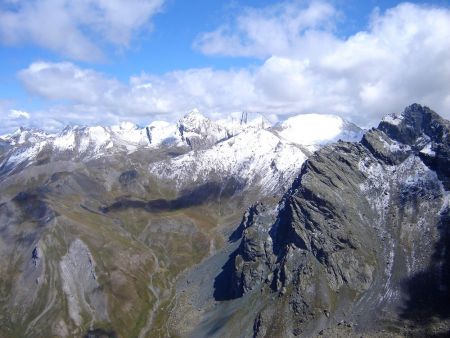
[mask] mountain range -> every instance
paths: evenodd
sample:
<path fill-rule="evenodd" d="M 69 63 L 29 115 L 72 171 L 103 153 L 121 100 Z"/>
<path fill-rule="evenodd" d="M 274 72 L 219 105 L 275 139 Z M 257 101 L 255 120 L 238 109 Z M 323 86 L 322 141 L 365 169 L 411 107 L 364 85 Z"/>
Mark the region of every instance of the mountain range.
<path fill-rule="evenodd" d="M 428 108 L 414 103 L 401 113 L 386 116 L 377 127 L 366 131 L 335 115 L 296 115 L 272 126 L 263 116 L 244 114 L 215 122 L 194 110 L 174 124 L 156 120 L 143 128 L 130 123 L 107 127 L 71 126 L 56 134 L 24 128 L 0 137 L 0 252 L 4 258 L 0 263 L 0 337 L 31 337 L 276 337 L 445 336 L 450 330 L 448 233 L 449 224 L 450 152 L 449 122 Z"/>

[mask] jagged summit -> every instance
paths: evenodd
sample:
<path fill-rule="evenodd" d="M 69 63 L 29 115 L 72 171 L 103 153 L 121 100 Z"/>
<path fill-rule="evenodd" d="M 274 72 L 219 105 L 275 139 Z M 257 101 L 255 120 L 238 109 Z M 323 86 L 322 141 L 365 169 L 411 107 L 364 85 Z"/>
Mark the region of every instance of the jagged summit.
<path fill-rule="evenodd" d="M 202 113 L 201 113 L 199 109 L 195 108 L 189 111 L 189 112 L 185 114 L 183 118 L 201 119 L 207 119 L 207 117 Z"/>
<path fill-rule="evenodd" d="M 431 140 L 434 140 L 442 138 L 446 126 L 448 129 L 449 122 L 445 120 L 429 108 L 418 104 L 409 105 L 400 115 L 389 115 L 382 120 L 379 125 L 378 128 L 392 138 L 400 142 L 407 144 L 412 145 L 421 137 L 427 137 Z"/>
<path fill-rule="evenodd" d="M 389 147 L 390 153 L 384 154 L 384 158 L 391 162 L 397 162 L 402 159 L 413 154 L 421 157 L 423 161 L 437 173 L 447 189 L 450 189 L 450 136 L 449 131 L 450 127 L 450 123 L 428 107 L 422 106 L 418 104 L 413 104 L 405 109 L 395 122 L 383 120 L 378 126 L 378 130 L 394 141 Z M 396 151 L 398 147 L 397 144 L 404 150 L 403 154 Z M 371 143 L 377 143 L 373 139 Z"/>
<path fill-rule="evenodd" d="M 15 132 L 6 135 L 0 136 L 0 140 L 2 140 L 12 145 L 17 145 L 27 143 L 33 143 L 38 142 L 48 137 L 51 137 L 52 135 L 40 129 L 35 128 L 19 127 Z"/>
<path fill-rule="evenodd" d="M 223 118 L 217 121 L 216 122 L 226 128 L 232 136 L 236 135 L 244 130 L 248 128 L 264 129 L 271 128 L 272 124 L 264 115 L 257 113 L 239 112 L 230 113 L 226 118 Z"/>
<path fill-rule="evenodd" d="M 192 149 L 197 149 L 206 148 L 221 140 L 228 138 L 230 136 L 227 129 L 206 117 L 196 109 L 194 109 L 177 122 L 177 128 L 183 141 L 187 143 Z"/>
<path fill-rule="evenodd" d="M 197 109 L 193 109 L 182 117 L 178 122 L 178 125 L 183 126 L 188 130 L 203 130 L 201 129 L 206 127 L 204 126 L 213 123 L 213 121 L 204 115 Z"/>

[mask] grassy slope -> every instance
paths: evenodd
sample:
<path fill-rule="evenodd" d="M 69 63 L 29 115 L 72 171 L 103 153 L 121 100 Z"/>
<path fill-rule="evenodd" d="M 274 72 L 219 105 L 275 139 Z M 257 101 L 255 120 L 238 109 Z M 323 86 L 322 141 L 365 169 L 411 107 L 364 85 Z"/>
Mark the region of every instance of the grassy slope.
<path fill-rule="evenodd" d="M 56 332 L 68 332 L 70 337 L 82 335 L 90 328 L 100 328 L 106 331 L 112 330 L 122 337 L 137 337 L 140 332 L 152 337 L 168 335 L 166 324 L 174 294 L 174 285 L 179 274 L 202 260 L 224 241 L 223 228 L 239 221 L 243 207 L 228 199 L 222 199 L 219 205 L 213 201 L 184 209 L 160 212 L 150 212 L 140 209 L 126 209 L 103 214 L 97 209 L 125 196 L 136 198 L 144 201 L 159 198 L 170 199 L 176 197 L 174 193 L 150 178 L 143 167 L 137 166 L 141 178 L 130 187 L 121 186 L 117 181 L 118 174 L 128 168 L 118 161 L 113 163 L 95 163 L 87 167 L 81 166 L 66 173 L 64 165 L 52 165 L 38 170 L 30 168 L 2 184 L 2 197 L 0 202 L 6 202 L 9 209 L 21 208 L 10 200 L 21 191 L 35 192 L 57 216 L 53 220 L 44 225 L 32 219 L 24 211 L 9 215 L 9 238 L 15 238 L 7 245 L 6 254 L 11 259 L 0 262 L 0 314 L 0 336 L 51 336 Z M 78 237 L 88 245 L 95 261 L 98 280 L 107 299 L 109 323 L 91 323 L 91 314 L 83 313 L 84 322 L 82 327 L 74 327 L 67 310 L 67 301 L 63 292 L 59 268 L 61 257 L 67 252 L 71 242 Z M 39 285 L 36 298 L 25 308 L 11 303 L 14 297 L 11 293 L 23 273 L 23 267 L 29 259 L 30 246 L 38 243 L 42 248 L 46 267 L 43 281 Z M 33 237 L 31 242 L 24 244 L 24 238 Z M 56 179 L 52 174 L 61 172 Z"/>

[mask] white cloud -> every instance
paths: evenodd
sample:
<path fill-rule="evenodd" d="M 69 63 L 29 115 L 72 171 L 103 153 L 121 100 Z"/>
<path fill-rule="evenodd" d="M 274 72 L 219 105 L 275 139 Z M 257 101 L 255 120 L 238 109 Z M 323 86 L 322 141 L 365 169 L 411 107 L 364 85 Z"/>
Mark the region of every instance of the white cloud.
<path fill-rule="evenodd" d="M 143 28 L 151 26 L 150 20 L 163 6 L 164 0 L 79 0 L 75 1 L 67 0 L 19 0 L 0 3 L 0 41 L 4 44 L 16 44 L 31 42 L 41 47 L 49 49 L 74 59 L 88 61 L 101 59 L 103 55 L 99 44 L 106 43 L 121 47 L 128 47 L 134 33 Z"/>
<path fill-rule="evenodd" d="M 19 72 L 18 76 L 25 86 L 34 93 L 42 97 L 58 100 L 66 100 L 95 105 L 98 104 L 121 86 L 117 80 L 109 79 L 103 75 L 92 70 L 82 69 L 69 62 L 55 63 L 39 62 L 35 62 L 26 69 Z"/>
<path fill-rule="evenodd" d="M 381 116 L 387 113 L 400 111 L 407 105 L 416 102 L 430 106 L 446 118 L 450 117 L 450 10 L 407 4 L 402 4 L 382 14 L 374 15 L 367 31 L 362 31 L 345 39 L 339 38 L 326 30 L 305 31 L 301 38 L 308 48 L 300 50 L 296 47 L 297 40 L 286 37 L 282 55 L 277 55 L 273 45 L 267 43 L 267 50 L 259 43 L 249 43 L 246 53 L 253 55 L 268 55 L 259 66 L 238 69 L 220 70 L 205 68 L 175 71 L 160 75 L 144 74 L 132 77 L 127 84 L 89 69 L 83 69 L 71 63 L 53 63 L 37 62 L 20 72 L 19 77 L 28 90 L 43 97 L 58 100 L 69 101 L 68 105 L 60 105 L 48 112 L 48 116 L 59 121 L 78 121 L 82 123 L 109 122 L 125 117 L 140 122 L 149 122 L 156 115 L 179 115 L 194 107 L 211 114 L 243 110 L 282 115 L 292 113 L 336 113 L 364 126 L 377 123 Z M 231 36 L 234 30 L 241 31 L 240 26 L 229 28 Z M 299 27 L 294 15 L 292 26 Z M 242 44 L 238 40 L 235 51 Z M 262 14 L 266 17 L 268 13 L 262 9 Z M 305 27 L 314 26 L 309 22 Z M 287 10 L 277 9 L 281 13 Z M 230 43 L 226 35 L 226 44 Z"/>
<path fill-rule="evenodd" d="M 320 35 L 322 39 L 327 38 L 328 32 L 334 25 L 334 19 L 338 14 L 334 7 L 324 1 L 313 1 L 305 6 L 305 2 L 296 1 L 292 2 L 283 2 L 263 8 L 245 8 L 242 14 L 236 17 L 233 22 L 222 25 L 213 31 L 200 34 L 193 46 L 208 55 L 244 56 L 251 56 L 263 58 L 274 55 L 281 56 L 286 56 L 301 53 L 303 49 L 310 47 L 312 41 Z"/>
<path fill-rule="evenodd" d="M 4 134 L 8 133 L 16 129 L 20 126 L 28 126 L 30 122 L 31 117 L 29 113 L 21 110 L 11 109 L 11 102 L 3 100 L 0 100 L 0 136 Z"/>
<path fill-rule="evenodd" d="M 24 111 L 19 110 L 11 109 L 8 116 L 11 119 L 30 119 L 30 114 Z"/>
<path fill-rule="evenodd" d="M 30 92 L 49 99 L 68 101 L 82 109 L 128 116 L 135 116 L 155 114 L 167 114 L 181 112 L 194 107 L 198 107 L 209 111 L 229 107 L 239 108 L 250 103 L 253 94 L 252 73 L 247 70 L 225 71 L 217 71 L 209 68 L 195 69 L 184 71 L 174 71 L 161 76 L 149 75 L 145 74 L 131 78 L 127 85 L 98 72 L 88 69 L 83 69 L 71 63 L 66 62 L 62 63 L 36 62 L 19 73 L 19 78 Z"/>

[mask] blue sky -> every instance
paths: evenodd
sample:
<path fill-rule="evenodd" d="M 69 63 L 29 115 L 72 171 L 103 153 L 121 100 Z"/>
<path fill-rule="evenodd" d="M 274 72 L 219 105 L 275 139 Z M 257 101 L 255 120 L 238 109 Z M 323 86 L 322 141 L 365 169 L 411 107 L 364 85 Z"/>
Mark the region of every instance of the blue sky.
<path fill-rule="evenodd" d="M 240 1 L 120 0 L 78 0 L 2 0 L 0 8 L 0 133 L 9 132 L 21 125 L 57 129 L 67 124 L 112 124 L 126 119 L 143 125 L 155 119 L 174 120 L 195 107 L 212 116 L 222 116 L 236 110 L 259 111 L 276 120 L 279 116 L 308 112 L 337 114 L 363 125 L 373 124 L 385 113 L 394 112 L 415 101 L 430 105 L 444 115 L 450 110 L 449 84 L 450 68 L 450 22 L 449 1 L 410 2 L 384 1 L 281 1 L 255 0 Z"/>

